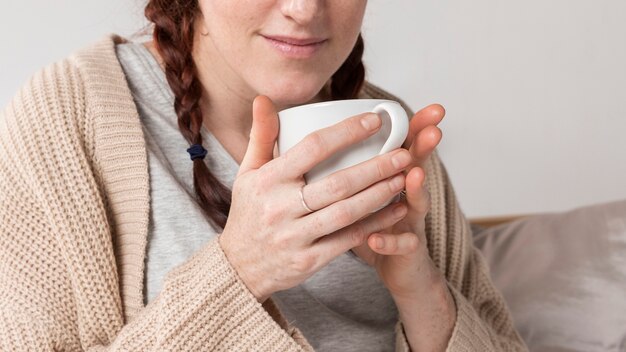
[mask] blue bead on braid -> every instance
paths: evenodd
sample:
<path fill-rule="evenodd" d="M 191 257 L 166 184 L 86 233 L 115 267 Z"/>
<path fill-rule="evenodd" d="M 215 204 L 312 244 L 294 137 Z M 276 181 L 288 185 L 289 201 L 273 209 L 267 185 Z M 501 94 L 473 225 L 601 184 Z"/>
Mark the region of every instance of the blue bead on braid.
<path fill-rule="evenodd" d="M 191 160 L 198 159 L 196 158 L 204 159 L 207 153 L 207 151 L 202 145 L 198 144 L 195 144 L 188 148 L 187 151 L 190 155 Z"/>

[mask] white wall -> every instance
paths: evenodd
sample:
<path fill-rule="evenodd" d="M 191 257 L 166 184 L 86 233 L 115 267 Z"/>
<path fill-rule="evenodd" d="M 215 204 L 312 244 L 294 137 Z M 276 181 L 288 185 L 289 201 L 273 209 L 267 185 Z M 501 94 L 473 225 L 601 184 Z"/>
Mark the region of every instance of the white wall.
<path fill-rule="evenodd" d="M 366 56 L 371 80 L 395 92 L 415 110 L 434 102 L 441 103 L 447 109 L 446 119 L 441 125 L 444 137 L 440 151 L 450 173 L 465 212 L 469 217 L 565 210 L 580 205 L 626 198 L 626 2 L 619 0 L 536 0 L 505 2 L 496 0 L 452 1 L 370 0 L 365 28 L 367 51 Z"/>
<path fill-rule="evenodd" d="M 75 50 L 84 46 L 109 33 L 131 34 L 141 29 L 145 22 L 143 18 L 143 0 L 110 0 L 106 1 L 88 0 L 24 0 L 22 1 L 4 1 L 0 14 L 0 78 L 0 106 L 4 107 L 9 101 L 19 87 L 37 70 L 47 64 L 63 58 Z"/>
<path fill-rule="evenodd" d="M 619 0 L 577 1 L 555 0 L 531 0 L 523 2 L 505 2 L 493 0 L 461 1 L 370 0 L 364 29 L 366 44 L 366 61 L 370 80 L 399 95 L 415 110 L 436 101 L 447 108 L 447 116 L 441 126 L 445 137 L 439 149 L 450 173 L 465 213 L 471 217 L 565 210 L 580 205 L 626 198 L 626 142 L 621 138 L 626 132 L 626 3 Z M 0 57 L 0 105 L 4 106 L 20 85 L 37 69 L 110 32 L 130 35 L 143 26 L 143 2 L 138 0 L 81 1 L 75 0 L 54 1 L 25 0 L 5 3 L 0 13 L 2 53 Z"/>

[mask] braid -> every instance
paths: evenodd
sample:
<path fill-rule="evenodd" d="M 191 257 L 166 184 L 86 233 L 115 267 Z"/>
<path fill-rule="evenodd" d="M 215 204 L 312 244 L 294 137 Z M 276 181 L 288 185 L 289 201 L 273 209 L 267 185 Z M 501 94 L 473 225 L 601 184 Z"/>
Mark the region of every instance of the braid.
<path fill-rule="evenodd" d="M 153 37 L 155 45 L 165 64 L 165 73 L 168 83 L 174 94 L 174 107 L 178 120 L 179 129 L 190 145 L 202 145 L 201 129 L 203 118 L 199 103 L 202 96 L 202 86 L 197 74 L 197 69 L 192 56 L 194 37 L 194 22 L 200 11 L 196 0 L 149 0 L 145 9 L 146 18 L 154 24 Z M 202 158 L 195 158 L 193 162 L 194 187 L 198 201 L 208 219 L 218 226 L 224 229 L 230 208 L 232 192 L 219 181 L 208 168 Z M 333 100 L 356 98 L 364 82 L 365 71 L 362 61 L 364 46 L 360 33 L 354 48 L 347 59 L 331 78 L 331 95 Z"/>
<path fill-rule="evenodd" d="M 160 54 L 165 64 L 165 72 L 168 83 L 174 94 L 174 108 L 178 118 L 178 126 L 185 139 L 192 145 L 202 145 L 202 137 L 200 131 L 202 126 L 203 118 L 199 103 L 202 93 L 202 87 L 197 75 L 197 70 L 192 55 L 194 35 L 194 20 L 199 11 L 196 0 L 150 0 L 145 9 L 145 15 L 154 25 L 153 39 Z M 199 202 L 205 215 L 217 226 L 224 227 L 229 213 L 231 200 L 231 191 L 218 180 L 208 168 L 202 158 L 193 159 L 193 167 L 194 187 Z"/>
<path fill-rule="evenodd" d="M 365 69 L 362 61 L 362 57 L 364 52 L 364 43 L 361 33 L 359 35 L 352 51 L 339 69 L 333 74 L 331 82 L 331 95 L 333 100 L 348 99 L 356 99 L 364 83 L 365 77 Z"/>

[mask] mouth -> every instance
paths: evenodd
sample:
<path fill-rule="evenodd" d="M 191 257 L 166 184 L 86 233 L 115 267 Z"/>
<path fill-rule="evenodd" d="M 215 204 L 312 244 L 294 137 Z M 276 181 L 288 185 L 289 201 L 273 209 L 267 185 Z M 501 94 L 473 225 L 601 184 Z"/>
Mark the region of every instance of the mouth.
<path fill-rule="evenodd" d="M 297 38 L 281 36 L 268 36 L 262 35 L 266 41 L 275 49 L 283 55 L 290 58 L 303 59 L 313 57 L 327 41 L 327 39 L 321 38 Z"/>

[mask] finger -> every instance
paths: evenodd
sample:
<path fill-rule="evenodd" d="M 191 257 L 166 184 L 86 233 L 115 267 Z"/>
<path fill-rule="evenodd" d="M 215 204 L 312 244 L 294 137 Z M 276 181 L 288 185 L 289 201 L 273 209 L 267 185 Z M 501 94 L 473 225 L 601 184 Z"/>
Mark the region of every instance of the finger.
<path fill-rule="evenodd" d="M 285 166 L 280 168 L 285 171 L 284 176 L 293 179 L 299 178 L 319 163 L 329 157 L 336 152 L 357 142 L 364 140 L 374 134 L 379 128 L 381 124 L 381 119 L 377 114 L 371 113 L 364 113 L 349 118 L 331 126 L 316 131 L 309 134 L 301 141 L 285 153 L 282 161 Z"/>
<path fill-rule="evenodd" d="M 373 184 L 401 172 L 411 163 L 412 159 L 410 153 L 402 148 L 373 158 L 348 168 L 336 172 L 322 179 L 306 185 L 303 189 L 303 196 L 306 202 L 311 209 L 321 209 L 336 202 L 349 197 L 359 192 Z"/>
<path fill-rule="evenodd" d="M 312 242 L 319 236 L 325 234 L 329 234 L 348 226 L 352 224 L 375 211 L 390 200 L 404 188 L 404 175 L 401 173 L 379 182 L 360 192 L 353 196 L 335 203 L 322 209 L 309 214 L 302 219 L 305 221 L 304 228 L 311 229 L 309 237 L 305 239 Z"/>
<path fill-rule="evenodd" d="M 406 177 L 406 201 L 409 208 L 409 212 L 408 221 L 416 224 L 422 221 L 430 209 L 431 203 L 430 194 L 424 186 L 425 180 L 425 175 L 424 170 L 418 167 L 415 167 L 409 171 Z"/>
<path fill-rule="evenodd" d="M 442 132 L 438 127 L 434 126 L 428 126 L 418 134 L 417 138 L 415 138 L 409 150 L 413 159 L 413 163 L 416 165 L 424 165 L 431 154 L 440 142 L 442 138 Z"/>
<path fill-rule="evenodd" d="M 253 119 L 248 146 L 239 170 L 238 175 L 246 172 L 252 169 L 257 169 L 273 159 L 273 155 L 279 128 L 279 124 L 276 109 L 272 101 L 267 96 L 257 96 L 253 102 Z"/>
<path fill-rule="evenodd" d="M 419 250 L 420 242 L 418 235 L 410 232 L 406 232 L 401 234 L 389 234 L 373 233 L 368 239 L 368 246 L 376 253 L 384 255 L 406 255 L 415 253 Z"/>
<path fill-rule="evenodd" d="M 443 106 L 439 104 L 432 104 L 424 108 L 419 111 L 411 118 L 409 126 L 409 132 L 407 136 L 407 139 L 404 144 L 404 147 L 407 148 L 411 145 L 416 135 L 426 127 L 432 125 L 438 125 L 442 120 L 445 115 L 445 110 Z"/>
<path fill-rule="evenodd" d="M 317 253 L 321 260 L 330 262 L 335 257 L 347 251 L 364 243 L 371 234 L 392 226 L 399 221 L 403 219 L 407 212 L 406 204 L 398 203 L 392 203 L 379 211 L 365 218 L 354 224 L 319 239 L 313 245 L 312 250 Z"/>

